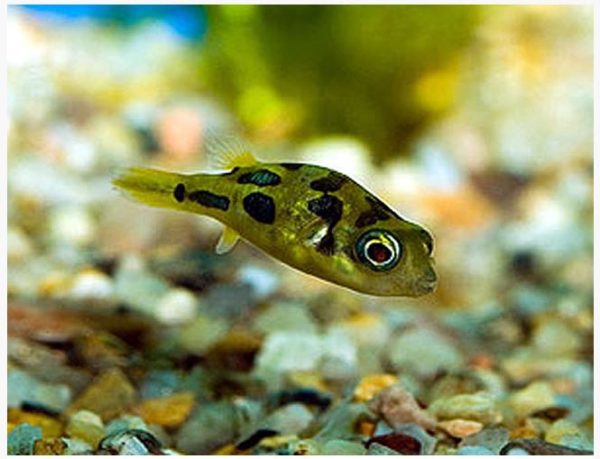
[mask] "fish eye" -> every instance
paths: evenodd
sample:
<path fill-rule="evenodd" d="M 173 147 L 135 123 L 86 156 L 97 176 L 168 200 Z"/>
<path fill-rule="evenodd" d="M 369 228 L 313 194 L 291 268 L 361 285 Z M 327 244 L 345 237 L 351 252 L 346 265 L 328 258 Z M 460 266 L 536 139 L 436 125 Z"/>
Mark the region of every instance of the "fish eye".
<path fill-rule="evenodd" d="M 402 253 L 402 247 L 399 241 L 390 232 L 382 230 L 371 230 L 362 235 L 358 240 L 355 247 L 359 260 L 373 270 L 378 271 L 386 271 L 391 269 L 397 264 L 401 257 Z"/>

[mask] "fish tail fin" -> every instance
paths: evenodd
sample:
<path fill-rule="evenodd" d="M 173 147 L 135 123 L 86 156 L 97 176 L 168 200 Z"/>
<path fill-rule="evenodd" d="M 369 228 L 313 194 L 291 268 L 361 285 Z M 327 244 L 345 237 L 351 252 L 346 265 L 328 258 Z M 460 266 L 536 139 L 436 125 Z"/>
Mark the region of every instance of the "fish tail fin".
<path fill-rule="evenodd" d="M 177 197 L 176 190 L 177 186 L 185 177 L 179 174 L 153 169 L 140 167 L 131 167 L 120 172 L 112 181 L 113 185 L 122 190 L 130 197 L 139 202 L 153 207 L 170 208 L 177 208 Z"/>

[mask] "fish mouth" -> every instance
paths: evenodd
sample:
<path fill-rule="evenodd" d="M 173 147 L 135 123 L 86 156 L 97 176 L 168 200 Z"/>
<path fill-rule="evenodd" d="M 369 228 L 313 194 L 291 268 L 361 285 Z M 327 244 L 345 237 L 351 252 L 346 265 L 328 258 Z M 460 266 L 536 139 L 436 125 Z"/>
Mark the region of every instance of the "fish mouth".
<path fill-rule="evenodd" d="M 437 277 L 434 273 L 430 273 L 427 276 L 417 280 L 414 285 L 415 290 L 422 295 L 432 292 L 436 288 L 437 284 Z"/>
<path fill-rule="evenodd" d="M 415 284 L 416 289 L 420 294 L 424 294 L 431 293 L 436 288 L 437 284 L 437 280 L 428 280 L 424 281 L 421 281 Z"/>

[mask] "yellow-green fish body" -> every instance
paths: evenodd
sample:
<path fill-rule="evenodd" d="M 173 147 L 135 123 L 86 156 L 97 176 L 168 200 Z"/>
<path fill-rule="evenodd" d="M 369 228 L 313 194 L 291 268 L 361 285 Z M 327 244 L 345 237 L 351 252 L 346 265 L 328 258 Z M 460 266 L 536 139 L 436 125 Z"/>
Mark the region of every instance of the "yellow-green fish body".
<path fill-rule="evenodd" d="M 429 292 L 435 287 L 436 279 L 431 253 L 433 248 L 432 237 L 425 229 L 402 218 L 371 193 L 345 175 L 324 167 L 300 163 L 258 163 L 248 155 L 228 172 L 215 174 L 204 173 L 187 175 L 142 168 L 131 168 L 112 182 L 137 200 L 148 205 L 208 215 L 227 226 L 216 250 L 221 253 L 233 247 L 238 235 L 277 259 L 304 272 L 363 293 L 381 296 L 418 296 Z"/>

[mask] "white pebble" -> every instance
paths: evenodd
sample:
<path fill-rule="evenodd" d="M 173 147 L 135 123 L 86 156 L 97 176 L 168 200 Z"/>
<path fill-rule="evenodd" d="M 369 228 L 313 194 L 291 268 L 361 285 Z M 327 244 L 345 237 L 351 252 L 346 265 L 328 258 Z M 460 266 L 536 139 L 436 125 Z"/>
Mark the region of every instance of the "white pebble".
<path fill-rule="evenodd" d="M 277 276 L 272 271 L 255 266 L 245 266 L 238 271 L 238 280 L 243 283 L 249 284 L 252 288 L 257 299 L 263 299 L 274 293 L 279 286 L 280 282 Z"/>
<path fill-rule="evenodd" d="M 91 243 L 96 236 L 96 225 L 91 215 L 83 207 L 62 207 L 53 212 L 50 217 L 50 229 L 52 237 L 57 241 L 78 246 L 82 246 Z"/>
<path fill-rule="evenodd" d="M 93 299 L 100 299 L 104 300 L 111 299 L 114 293 L 114 287 L 111 278 L 107 275 L 101 272 L 93 270 L 89 270 L 80 273 L 76 275 L 68 295 L 69 297 L 80 300 Z"/>
<path fill-rule="evenodd" d="M 177 325 L 182 324 L 191 320 L 195 317 L 198 304 L 196 297 L 190 292 L 184 289 L 174 289 L 165 294 L 157 305 L 156 312 L 156 317 L 163 323 L 169 325 Z"/>

